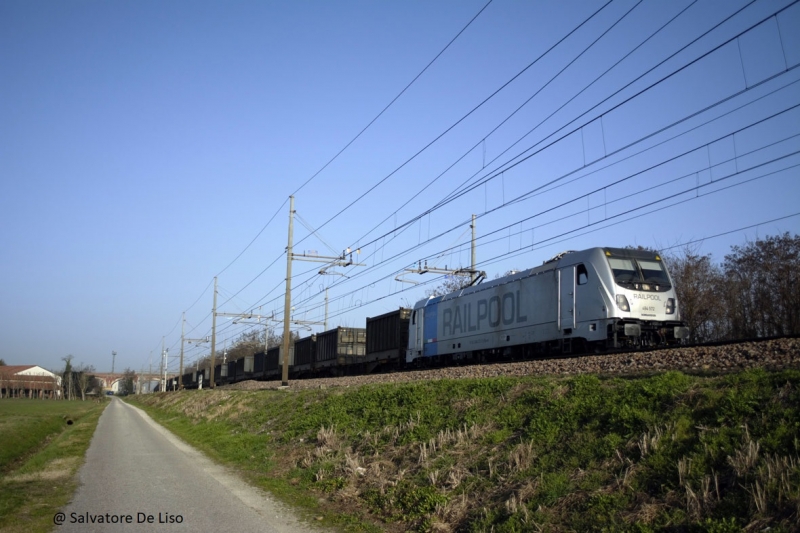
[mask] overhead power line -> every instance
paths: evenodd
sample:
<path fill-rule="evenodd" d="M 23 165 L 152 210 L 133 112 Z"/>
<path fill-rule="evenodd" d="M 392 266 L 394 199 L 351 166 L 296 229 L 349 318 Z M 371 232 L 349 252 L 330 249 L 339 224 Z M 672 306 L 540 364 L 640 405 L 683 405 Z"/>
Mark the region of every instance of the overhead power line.
<path fill-rule="evenodd" d="M 388 110 L 434 63 L 458 38 L 478 17 L 491 4 L 492 0 L 489 0 L 480 10 L 447 44 L 391 101 L 352 139 L 324 165 L 293 192 L 291 196 L 294 196 L 314 179 L 332 163 Z"/>
<path fill-rule="evenodd" d="M 730 114 L 742 110 L 771 95 L 773 95 L 798 83 L 798 79 L 779 88 L 773 90 L 755 99 L 750 101 L 698 125 L 688 130 L 679 133 L 659 143 L 642 150 L 625 158 L 616 161 L 605 166 L 576 178 L 570 181 L 571 183 L 577 180 L 585 178 L 589 176 L 593 173 L 599 170 L 606 169 L 619 164 L 630 158 L 644 153 L 657 148 L 665 143 L 686 135 L 698 128 L 706 126 L 720 120 Z M 459 221 L 450 228 L 420 244 L 423 245 L 461 227 L 466 222 Z M 510 204 L 515 203 L 539 190 L 542 187 L 537 187 L 530 192 L 522 195 L 518 198 L 512 199 L 501 205 L 498 209 L 505 207 Z M 728 133 L 710 142 L 713 142 L 720 139 L 734 134 L 738 131 L 742 131 L 747 128 L 742 129 Z M 570 171 L 552 181 L 553 182 L 557 181 L 572 174 L 577 171 Z M 396 258 L 398 256 L 393 256 L 381 262 L 366 270 L 370 270 L 374 267 Z M 365 271 L 357 274 L 352 278 L 356 278 L 368 273 L 368 271 Z M 681 155 L 685 155 L 698 149 L 694 148 L 685 152 Z M 415 246 L 402 253 L 407 254 L 410 250 L 414 249 L 418 246 Z M 746 127 L 750 127 L 758 123 L 758 122 L 752 122 Z M 613 153 L 600 159 L 606 159 L 615 154 Z M 341 281 L 335 284 L 334 286 L 345 282 Z M 488 234 L 484 234 L 481 239 L 485 238 Z M 776 114 L 767 118 L 772 118 L 778 115 Z M 784 112 L 790 110 L 791 108 L 783 110 Z M 646 139 L 650 136 L 646 136 L 641 139 Z M 705 142 L 701 147 L 708 145 Z M 367 258 L 371 257 L 374 253 L 367 256 Z M 610 186 L 614 184 L 608 184 L 605 186 Z M 752 86 L 750 90 L 755 89 Z M 518 221 L 513 224 L 520 223 Z M 579 198 L 586 196 L 582 195 Z M 594 163 L 597 163 L 599 160 Z"/>
<path fill-rule="evenodd" d="M 323 228 L 357 203 L 407 165 L 484 105 L 491 100 L 565 40 L 577 31 L 587 23 L 610 4 L 613 0 L 609 0 L 591 15 L 530 63 L 455 122 L 387 175 L 379 180 L 363 193 L 335 214 L 320 225 L 318 229 Z"/>
<path fill-rule="evenodd" d="M 295 190 L 293 194 L 296 194 L 313 180 L 344 152 L 384 114 L 438 59 L 491 4 L 493 0 L 489 0 L 426 66 L 351 140 L 316 172 Z M 257 234 L 235 258 L 216 275 L 218 277 L 237 261 L 254 243 L 283 209 L 287 203 L 288 197 L 275 212 Z M 239 291 L 234 296 L 239 294 L 243 290 L 254 282 L 279 260 L 280 255 Z M 203 294 L 208 290 L 207 286 Z"/>
<path fill-rule="evenodd" d="M 391 230 L 360 246 L 365 247 L 409 225 L 489 181 L 496 178 L 506 171 L 537 155 L 585 127 L 603 115 L 609 113 L 675 75 L 766 21 L 800 1 L 796 0 L 791 4 L 760 20 L 743 31 L 656 81 L 610 108 L 606 110 L 600 115 L 596 116 L 567 132 L 531 153 L 528 153 L 615 96 L 725 23 L 743 11 L 756 1 L 753 0 L 672 54 L 587 110 L 563 126 L 493 170 L 478 181 L 467 188 L 467 184 L 475 178 L 481 171 L 474 174 L 447 196 L 430 208 L 415 216 Z M 493 160 L 495 161 L 523 139 L 532 133 L 574 98 L 573 97 L 526 133 Z"/>
<path fill-rule="evenodd" d="M 741 132 L 798 108 L 800 104 L 796 104 L 761 120 L 752 123 L 746 127 L 720 137 L 673 157 L 668 158 L 655 165 L 651 166 L 644 170 L 635 172 L 588 193 L 582 194 L 575 198 L 565 201 L 560 204 L 540 211 L 523 219 L 515 221 L 505 226 L 482 235 L 480 239 L 486 244 L 494 241 L 485 242 L 490 236 L 537 217 L 549 212 L 557 210 L 579 201 L 605 188 L 614 186 L 640 175 L 657 167 L 662 166 L 676 159 L 703 148 L 733 134 Z M 701 189 L 711 184 L 716 185 L 725 180 L 741 174 L 790 157 L 799 153 L 795 151 L 774 158 L 768 161 L 746 168 L 741 168 L 734 174 L 718 179 L 710 184 L 699 184 L 695 187 L 691 187 L 678 193 L 657 199 L 651 202 L 608 218 L 612 218 L 654 205 L 669 199 L 680 196 L 692 191 Z M 726 161 L 721 161 L 713 166 L 718 166 L 734 160 L 741 159 L 798 137 L 800 134 L 790 135 L 780 140 L 760 147 L 749 152 L 741 153 Z M 635 193 L 613 201 L 611 203 L 633 196 L 650 192 L 671 183 L 695 174 L 698 171 L 693 171 L 688 174 L 668 181 L 654 185 L 646 189 L 639 190 Z M 427 242 L 432 241 L 458 228 L 458 223 L 451 228 L 440 233 L 431 238 Z M 577 215 L 587 210 L 583 210 L 576 213 L 572 213 L 554 221 L 547 222 L 548 225 Z M 415 246 L 393 256 L 390 260 L 406 254 L 417 247 Z M 424 259 L 429 259 L 438 254 L 448 253 L 447 249 L 428 256 Z M 760 177 L 763 177 L 774 173 L 770 173 Z M 354 292 L 361 289 L 354 289 Z M 531 231 L 529 227 L 526 231 Z M 500 240 L 505 239 L 505 235 Z M 482 260 L 481 264 L 486 264 Z"/>
<path fill-rule="evenodd" d="M 490 172 L 490 174 L 484 175 L 484 176 L 479 183 L 480 184 L 486 183 L 488 181 L 498 176 L 501 172 L 521 163 L 523 161 L 532 156 L 529 154 L 523 158 L 525 159 L 523 159 L 515 162 L 515 160 L 521 157 L 528 152 L 536 148 L 544 142 L 553 137 L 553 136 L 558 134 L 558 132 L 562 131 L 566 128 L 571 124 L 573 124 L 581 118 L 585 116 L 604 102 L 609 101 L 607 100 L 620 92 L 618 90 L 617 92 L 607 98 L 585 112 L 581 115 L 574 119 L 570 122 L 563 126 L 558 130 L 557 130 L 544 139 L 533 145 L 527 149 L 516 156 L 515 156 L 505 163 L 504 163 L 496 170 Z M 652 133 L 646 136 L 641 138 L 625 147 L 622 149 L 626 149 L 629 148 L 634 145 L 641 142 L 645 139 L 652 137 L 652 136 L 664 131 L 669 128 L 673 127 L 680 122 L 687 119 L 705 112 L 709 110 L 709 109 L 714 106 L 710 106 L 706 108 L 693 114 L 688 117 L 685 117 L 678 122 L 676 122 L 666 127 L 661 129 L 657 132 Z M 468 181 L 463 183 L 460 187 L 454 190 L 450 195 L 446 197 L 442 200 L 440 202 L 441 205 L 446 205 L 442 202 L 448 203 L 458 197 L 467 192 L 469 192 L 463 189 L 475 176 L 471 177 Z M 422 214 L 417 216 L 414 220 L 410 220 L 404 224 L 409 224 L 409 225 L 420 218 L 426 214 L 430 214 L 432 211 L 441 206 L 438 204 L 426 212 Z M 676 73 L 674 72 L 673 73 L 666 77 L 649 86 L 636 94 L 634 97 L 639 95 L 646 91 L 651 89 L 656 85 L 662 81 L 663 81 L 674 74 Z M 677 71 L 676 72 L 678 72 L 683 69 L 701 59 L 719 48 L 719 47 L 717 47 L 709 52 L 697 58 L 693 61 L 687 64 L 682 67 Z M 659 202 L 662 202 L 667 200 L 671 198 L 668 196 L 669 197 L 662 198 L 653 203 L 649 204 L 645 206 L 641 206 L 636 209 L 640 209 L 654 205 Z M 718 102 L 713 105 L 718 105 L 722 102 L 728 101 L 729 100 L 734 97 L 744 93 L 746 91 L 742 91 L 738 93 Z M 395 234 L 400 231 L 401 231 L 402 226 L 397 228 L 392 232 L 387 233 L 383 236 L 384 238 L 393 234 Z M 790 70 L 791 70 L 795 67 L 788 68 L 787 66 L 787 70 L 776 75 L 772 78 L 770 78 L 759 83 L 764 83 L 769 80 L 780 75 L 784 74 Z M 625 103 L 631 99 L 627 99 L 621 103 L 614 107 L 613 107 L 609 110 L 604 111 L 603 113 L 608 113 L 609 111 L 614 109 Z M 741 9 L 726 19 L 724 20 L 728 20 L 739 12 L 752 4 L 752 2 L 751 2 Z M 557 181 L 564 178 L 564 176 L 563 176 L 553 181 L 548 182 L 545 186 L 551 186 Z M 735 39 L 750 30 L 757 25 L 757 24 L 750 27 L 746 30 L 735 37 L 733 38 Z M 775 13 L 764 19 L 765 20 L 767 20 L 772 17 L 775 16 L 783 10 L 780 10 Z M 541 188 L 537 188 L 527 193 L 529 195 L 533 194 L 538 190 Z M 796 1 L 783 8 L 784 10 L 791 6 L 797 3 L 797 0 Z M 341 280 L 335 284 L 334 285 L 347 282 L 351 280 Z M 525 198 L 522 197 L 514 199 L 514 202 L 520 201 Z M 499 256 L 494 256 L 496 257 L 491 259 L 493 259 L 506 256 L 509 254 L 503 254 Z M 598 117 L 595 117 L 590 121 L 580 127 L 582 127 L 596 119 Z M 730 39 L 732 40 L 727 41 L 721 45 L 720 46 L 720 47 L 732 41 L 734 39 Z M 532 132 L 533 131 L 532 129 L 529 133 L 519 139 L 522 140 L 526 136 Z M 378 238 L 373 241 L 370 242 L 372 243 L 376 243 L 381 237 Z M 749 86 L 745 89 L 747 90 L 751 89 L 755 86 Z M 579 230 L 571 230 L 570 232 L 566 232 L 566 234 L 569 234 L 573 232 Z M 433 240 L 439 236 L 434 236 L 434 238 L 427 241 L 425 242 L 429 242 Z M 552 146 L 552 143 L 542 148 L 542 150 L 546 148 L 549 146 Z M 626 87 L 630 86 L 630 83 L 624 87 L 620 91 L 625 89 Z M 385 261 L 382 261 L 377 264 L 385 264 Z M 646 74 L 652 71 L 654 69 L 649 69 Z M 512 165 L 508 167 L 507 168 L 503 168 L 505 165 Z M 614 224 L 620 223 L 625 221 L 619 221 L 618 222 L 614 222 Z M 676 54 L 685 49 L 687 47 L 685 47 L 680 50 Z M 579 129 L 581 128 L 577 128 L 577 129 L 572 131 L 571 133 L 573 133 Z M 338 314 L 342 314 L 348 311 L 346 310 Z M 697 41 L 697 39 L 696 39 L 689 44 L 691 44 Z M 361 290 L 365 288 L 363 287 L 360 288 L 355 290 Z M 580 179 L 586 176 L 582 176 L 580 177 L 575 179 Z M 505 206 L 512 202 L 508 202 L 509 203 L 502 204 Z M 333 219 L 329 219 L 325 224 L 327 224 L 331 220 Z M 237 292 L 234 296 L 238 295 L 241 291 Z M 637 79 L 637 80 L 642 78 L 641 77 L 645 75 L 644 74 L 638 78 Z M 656 185 L 656 187 L 664 185 L 662 184 L 658 184 L 660 185 Z M 775 219 L 778 220 L 783 220 L 781 219 L 786 218 L 788 217 L 784 217 L 780 219 Z M 607 227 L 613 224 L 609 224 L 605 226 L 603 227 Z M 751 126 L 757 122 L 755 122 L 750 124 Z M 518 143 L 519 141 L 516 142 L 512 147 Z M 507 153 L 508 149 L 507 150 L 502 153 Z M 644 216 L 644 214 L 640 215 L 636 215 L 639 216 Z M 495 173 L 492 177 L 491 173 Z M 519 224 L 519 221 L 515 223 L 515 224 Z M 539 153 L 541 150 L 540 150 L 535 153 Z M 452 195 L 457 195 L 453 198 Z M 390 258 L 388 261 L 393 259 L 394 258 Z M 705 35 L 709 32 L 706 32 L 706 33 L 702 35 Z M 564 138 L 562 136 L 559 140 Z M 621 213 L 623 214 L 627 214 L 628 212 L 624 213 Z M 378 299 L 382 299 L 385 297 L 382 297 Z M 674 53 L 673 56 L 669 56 L 674 58 Z M 558 140 L 554 141 L 558 143 Z M 501 168 L 504 170 L 498 170 Z M 746 169 L 748 170 L 752 170 L 752 168 L 750 169 Z M 440 237 L 443 234 L 439 234 Z M 559 236 L 557 236 L 553 238 L 557 238 Z M 421 245 L 417 245 L 418 248 Z M 395 259 L 398 256 L 394 256 Z M 569 174 L 576 172 L 574 171 Z M 619 216 L 622 214 L 619 215 L 615 215 L 615 216 Z M 631 219 L 626 219 L 626 221 L 629 220 Z M 719 26 L 718 24 L 715 28 Z M 593 229 L 592 231 L 597 231 Z M 375 283 L 374 281 L 370 283 Z M 583 89 L 585 90 L 588 86 L 587 87 Z M 545 121 L 543 121 L 540 125 L 544 122 Z M 633 218 L 637 218 L 635 217 L 630 217 Z M 596 161 L 592 163 L 596 163 Z M 756 179 L 758 178 L 754 178 L 752 179 Z M 474 186 L 470 186 L 471 188 Z M 690 200 L 686 200 L 684 201 L 688 201 Z M 793 216 L 795 215 L 791 215 L 789 216 Z M 405 252 L 403 253 L 407 253 L 409 252 Z M 660 163 L 663 164 L 664 162 Z M 497 158 L 494 159 L 497 160 Z M 528 248 L 525 249 L 528 250 Z M 636 81 L 635 79 L 634 82 Z M 550 118 L 549 116 L 548 119 Z M 510 146 L 509 149 L 511 148 Z M 619 152 L 618 150 L 617 153 Z M 660 207 L 659 210 L 661 209 Z M 364 246 L 363 244 L 362 247 Z"/>
<path fill-rule="evenodd" d="M 419 196 L 463 160 L 487 139 L 497 131 L 528 104 L 572 65 L 606 35 L 642 2 L 638 2 L 626 12 L 591 43 L 587 46 L 556 74 L 550 77 L 548 81 L 538 89 L 526 100 L 486 134 L 476 143 L 471 146 L 456 160 L 385 218 L 351 244 L 353 246 L 364 239 Z M 571 101 L 586 90 L 618 65 L 642 46 L 652 39 L 695 4 L 697 0 L 694 0 L 630 51 L 573 97 Z M 490 164 L 501 157 L 517 143 L 516 142 L 488 163 Z M 472 177 L 480 173 L 478 170 Z M 525 136 L 530 135 L 529 131 Z"/>

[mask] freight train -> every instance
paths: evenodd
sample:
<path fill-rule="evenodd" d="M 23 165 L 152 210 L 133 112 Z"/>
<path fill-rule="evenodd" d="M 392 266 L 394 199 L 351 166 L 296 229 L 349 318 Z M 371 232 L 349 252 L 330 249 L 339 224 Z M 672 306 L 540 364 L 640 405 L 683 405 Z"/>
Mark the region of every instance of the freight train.
<path fill-rule="evenodd" d="M 535 268 L 516 272 L 444 295 L 420 300 L 411 309 L 405 308 L 367 319 L 366 328 L 337 328 L 297 340 L 289 353 L 290 377 L 295 378 L 375 372 L 436 364 L 528 358 L 684 343 L 690 333 L 682 322 L 673 281 L 660 254 L 650 251 L 613 248 L 592 248 L 587 250 L 563 252 Z M 278 347 L 215 367 L 215 384 L 220 385 L 251 379 L 280 379 L 283 359 Z M 183 387 L 193 388 L 209 378 L 208 369 L 182 375 Z"/>

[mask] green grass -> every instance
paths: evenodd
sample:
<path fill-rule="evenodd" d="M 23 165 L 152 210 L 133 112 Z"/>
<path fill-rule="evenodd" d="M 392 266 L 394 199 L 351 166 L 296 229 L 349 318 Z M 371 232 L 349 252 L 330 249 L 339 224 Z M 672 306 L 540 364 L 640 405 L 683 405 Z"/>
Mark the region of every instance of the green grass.
<path fill-rule="evenodd" d="M 757 370 L 722 376 L 692 376 L 675 371 L 648 377 L 603 379 L 592 375 L 564 378 L 540 377 L 442 381 L 307 391 L 190 391 L 134 398 L 159 421 L 221 462 L 238 467 L 259 485 L 347 530 L 453 530 L 511 532 L 541 529 L 554 531 L 737 531 L 746 527 L 790 532 L 800 526 L 800 371 L 765 372 Z"/>
<path fill-rule="evenodd" d="M 107 403 L 14 399 L 2 399 L 0 403 L 0 434 L 3 440 L 0 452 L 0 532 L 42 532 L 53 530 L 53 515 L 68 502 L 77 486 L 76 473 L 82 462 L 100 415 Z M 67 419 L 72 420 L 73 424 L 67 425 Z"/>

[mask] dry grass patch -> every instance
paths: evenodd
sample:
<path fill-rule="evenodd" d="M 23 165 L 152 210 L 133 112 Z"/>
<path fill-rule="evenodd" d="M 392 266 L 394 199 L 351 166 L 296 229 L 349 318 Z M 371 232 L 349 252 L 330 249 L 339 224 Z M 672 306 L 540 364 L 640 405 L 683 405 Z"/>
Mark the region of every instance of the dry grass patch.
<path fill-rule="evenodd" d="M 92 402 L 45 402 L 34 400 L 37 404 L 4 400 L 3 410 L 17 409 L 21 415 L 46 420 L 53 418 L 54 412 L 68 411 L 75 423 L 71 425 L 63 424 L 59 432 L 42 435 L 39 441 L 30 443 L 29 453 L 21 455 L 20 459 L 9 465 L 5 475 L 0 481 L 0 531 L 6 533 L 51 531 L 53 514 L 67 503 L 77 486 L 76 472 L 82 463 L 99 418 L 105 405 Z M 21 424 L 14 431 L 30 429 L 28 425 Z M 3 436 L 8 439 L 14 439 L 14 432 Z"/>
<path fill-rule="evenodd" d="M 19 474 L 13 474 L 6 477 L 4 481 L 8 483 L 23 483 L 31 481 L 53 481 L 66 478 L 74 474 L 77 470 L 81 462 L 80 458 L 75 457 L 64 458 L 56 459 L 47 463 L 43 469 L 34 472 Z"/>

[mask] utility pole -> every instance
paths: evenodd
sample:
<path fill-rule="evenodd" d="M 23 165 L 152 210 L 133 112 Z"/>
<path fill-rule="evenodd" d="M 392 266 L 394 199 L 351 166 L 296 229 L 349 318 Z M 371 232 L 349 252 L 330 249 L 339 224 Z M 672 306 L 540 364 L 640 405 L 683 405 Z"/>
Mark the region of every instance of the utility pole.
<path fill-rule="evenodd" d="M 162 337 L 162 361 L 161 384 L 161 393 L 166 391 L 167 378 L 168 364 L 168 347 L 166 350 L 164 343 L 164 337 Z"/>
<path fill-rule="evenodd" d="M 112 376 L 114 374 L 115 364 L 115 357 L 117 354 L 117 352 L 116 351 L 112 351 L 112 368 L 111 372 Z"/>
<path fill-rule="evenodd" d="M 294 197 L 290 195 L 289 225 L 287 251 L 287 267 L 284 318 L 283 341 L 282 347 L 283 353 L 282 378 L 282 386 L 288 386 L 289 349 L 291 316 L 291 268 L 293 260 L 328 263 L 332 266 L 365 266 L 365 264 L 353 262 L 350 248 L 345 249 L 339 257 L 330 257 L 315 255 L 293 254 L 293 237 Z M 326 273 L 326 268 L 321 269 L 320 274 Z M 355 253 L 360 254 L 360 248 Z M 302 321 L 295 321 L 294 323 L 302 323 Z M 345 257 L 350 254 L 349 260 Z"/>
<path fill-rule="evenodd" d="M 476 215 L 472 213 L 472 222 L 470 227 L 472 231 L 471 240 L 471 264 L 470 268 L 471 272 L 471 284 L 475 283 L 477 277 L 476 264 Z"/>
<path fill-rule="evenodd" d="M 161 377 L 163 374 L 163 370 L 164 362 L 163 357 L 164 353 L 164 349 L 165 341 L 164 343 L 164 338 L 162 335 L 162 345 L 161 358 L 161 362 L 159 368 L 159 379 L 161 391 L 162 392 L 164 391 L 163 386 L 163 384 L 161 384 Z"/>
<path fill-rule="evenodd" d="M 283 348 L 282 387 L 288 387 L 288 370 L 290 330 L 291 296 L 291 279 L 293 235 L 294 197 L 290 195 L 289 223 L 288 230 L 287 259 L 286 288 L 285 293 L 284 323 L 282 350 Z"/>
<path fill-rule="evenodd" d="M 180 360 L 179 365 L 178 386 L 179 391 L 183 388 L 182 381 L 183 370 L 184 350 L 184 342 L 185 320 L 185 310 L 182 314 L 182 326 L 181 337 Z"/>
<path fill-rule="evenodd" d="M 217 302 L 217 278 L 215 275 L 214 280 L 214 293 L 213 297 L 212 320 L 211 350 L 210 379 L 209 388 L 214 388 L 215 378 L 214 374 L 215 360 L 216 332 L 216 320 L 217 312 L 216 314 Z"/>
<path fill-rule="evenodd" d="M 168 354 L 169 348 L 166 348 L 164 352 L 164 362 L 163 383 L 164 383 L 163 392 L 166 392 L 166 389 L 168 380 L 167 375 L 168 377 Z"/>

